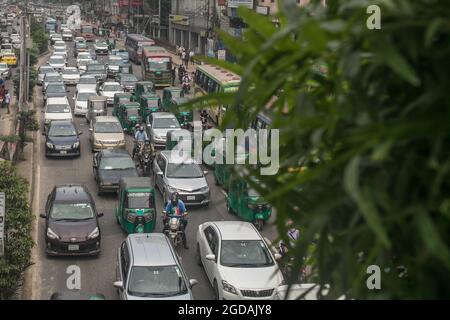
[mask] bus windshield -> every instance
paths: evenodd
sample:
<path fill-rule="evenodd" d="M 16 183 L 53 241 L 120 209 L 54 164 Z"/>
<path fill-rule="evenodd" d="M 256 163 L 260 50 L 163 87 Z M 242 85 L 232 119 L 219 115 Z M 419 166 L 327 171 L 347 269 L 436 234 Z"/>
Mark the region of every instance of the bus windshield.
<path fill-rule="evenodd" d="M 168 71 L 170 67 L 169 65 L 170 61 L 170 59 L 168 58 L 148 58 L 148 70 L 151 71 Z"/>
<path fill-rule="evenodd" d="M 81 32 L 84 33 L 93 33 L 93 27 L 89 25 L 85 26 L 81 26 Z"/>

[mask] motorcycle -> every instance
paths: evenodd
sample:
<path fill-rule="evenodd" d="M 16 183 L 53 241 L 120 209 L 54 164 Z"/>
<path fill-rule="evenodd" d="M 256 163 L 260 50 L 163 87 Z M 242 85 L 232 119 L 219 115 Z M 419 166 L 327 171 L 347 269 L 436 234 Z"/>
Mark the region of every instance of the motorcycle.
<path fill-rule="evenodd" d="M 153 158 L 153 153 L 148 150 L 143 149 L 145 150 L 139 150 L 139 154 L 138 152 L 139 158 L 139 162 L 141 167 L 143 171 L 144 176 L 149 175 L 152 162 Z M 143 146 L 139 147 L 142 148 L 143 148 Z"/>
<path fill-rule="evenodd" d="M 204 131 L 211 128 L 211 125 L 208 124 L 208 115 L 205 109 L 200 112 L 200 118 L 202 126 L 202 130 Z"/>
<path fill-rule="evenodd" d="M 170 239 L 172 243 L 174 248 L 183 243 L 183 235 L 184 231 L 180 230 L 181 224 L 181 223 L 180 219 L 186 216 L 187 212 L 184 213 L 183 216 L 171 215 L 167 214 L 167 212 L 163 210 L 163 219 L 167 216 L 168 220 L 164 223 L 166 223 L 166 227 L 164 230 L 164 232 L 169 239 Z"/>
<path fill-rule="evenodd" d="M 280 261 L 284 261 L 281 264 L 281 271 L 286 279 L 291 279 L 295 280 L 299 283 L 305 282 L 307 278 L 311 273 L 310 267 L 305 265 L 301 268 L 293 275 L 294 269 L 294 257 L 287 258 L 288 249 L 286 244 L 281 240 L 276 248 L 278 254 L 279 253 L 281 257 Z M 302 258 L 305 262 L 306 257 Z"/>
<path fill-rule="evenodd" d="M 189 94 L 191 89 L 190 83 L 186 81 L 183 81 L 182 86 L 183 95 L 184 94 Z"/>

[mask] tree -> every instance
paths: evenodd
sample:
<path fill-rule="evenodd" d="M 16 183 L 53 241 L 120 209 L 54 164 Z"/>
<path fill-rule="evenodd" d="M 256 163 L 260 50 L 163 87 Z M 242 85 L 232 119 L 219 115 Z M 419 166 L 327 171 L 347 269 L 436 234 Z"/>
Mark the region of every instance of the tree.
<path fill-rule="evenodd" d="M 31 235 L 31 225 L 34 218 L 28 204 L 28 182 L 18 175 L 16 167 L 7 161 L 0 162 L 0 190 L 6 193 L 5 232 L 5 256 L 0 258 L 0 299 L 12 299 L 21 283 L 22 274 L 31 263 L 30 259 L 33 242 Z"/>
<path fill-rule="evenodd" d="M 234 71 L 243 77 L 237 94 L 215 94 L 193 101 L 193 105 L 221 103 L 229 105 L 224 124 L 233 122 L 239 128 L 247 128 L 259 112 L 263 111 L 274 96 L 279 97 L 271 107 L 272 129 L 280 128 L 280 168 L 276 175 L 258 177 L 262 183 L 257 185 L 247 176 L 247 181 L 277 209 L 277 225 L 280 235 L 286 234 L 285 221 L 291 217 L 301 228 L 301 239 L 290 253 L 295 257 L 296 266 L 301 267 L 307 249 L 314 243 L 313 258 L 313 279 L 323 286 L 330 285 L 329 297 L 377 298 L 447 298 L 450 294 L 449 280 L 450 262 L 450 161 L 447 148 L 450 142 L 449 120 L 450 108 L 448 71 L 450 67 L 448 42 L 450 33 L 447 22 L 450 8 L 444 1 L 408 0 L 389 1 L 341 0 L 329 1 L 326 10 L 316 2 L 300 10 L 294 0 L 279 1 L 278 27 L 270 19 L 240 7 L 239 14 L 248 26 L 242 41 L 222 32 L 221 37 L 227 47 L 237 59 L 237 64 L 205 59 Z M 370 30 L 366 27 L 367 7 L 374 4 L 380 5 L 382 16 L 382 30 Z M 369 290 L 366 285 L 367 269 L 371 264 L 381 267 L 381 290 Z M 251 176 L 259 175 L 259 171 L 252 170 Z"/>

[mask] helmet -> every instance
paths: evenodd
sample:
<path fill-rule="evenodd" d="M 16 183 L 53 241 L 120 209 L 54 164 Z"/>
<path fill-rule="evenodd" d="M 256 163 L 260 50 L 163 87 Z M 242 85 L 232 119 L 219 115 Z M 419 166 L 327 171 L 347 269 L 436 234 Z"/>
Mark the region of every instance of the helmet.
<path fill-rule="evenodd" d="M 135 127 L 136 130 L 139 129 L 140 125 L 138 124 L 136 124 Z"/>
<path fill-rule="evenodd" d="M 144 127 L 141 125 L 140 127 L 139 125 L 139 130 L 142 131 L 144 131 Z"/>
<path fill-rule="evenodd" d="M 177 206 L 178 204 L 179 198 L 179 194 L 176 192 L 171 195 L 171 200 L 170 200 L 173 206 Z"/>

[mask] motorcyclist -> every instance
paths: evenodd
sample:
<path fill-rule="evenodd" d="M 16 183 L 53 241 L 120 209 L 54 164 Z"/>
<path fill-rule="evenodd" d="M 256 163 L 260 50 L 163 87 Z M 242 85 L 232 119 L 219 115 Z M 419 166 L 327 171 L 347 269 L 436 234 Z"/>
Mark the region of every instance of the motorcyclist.
<path fill-rule="evenodd" d="M 182 80 L 182 88 L 185 93 L 188 93 L 190 90 L 190 84 L 191 80 L 187 72 L 186 72 L 183 77 Z"/>
<path fill-rule="evenodd" d="M 284 241 L 280 239 L 279 246 L 279 253 L 284 256 L 287 252 L 288 250 L 288 246 L 289 248 L 293 248 L 295 247 L 295 243 L 299 238 L 300 234 L 299 229 L 295 228 L 294 223 L 292 219 L 289 219 L 286 224 L 288 228 L 287 234 L 289 242 L 289 244 L 284 243 Z"/>
<path fill-rule="evenodd" d="M 186 212 L 186 208 L 183 201 L 179 197 L 178 193 L 176 192 L 171 195 L 171 199 L 167 202 L 165 210 L 166 214 L 163 218 L 163 232 L 164 234 L 169 227 L 168 224 L 169 219 L 170 219 L 168 215 L 180 216 L 180 231 L 182 231 L 182 239 L 184 248 L 187 249 L 189 248 L 187 244 L 186 237 L 186 232 L 185 232 L 188 222 L 183 216 Z"/>
<path fill-rule="evenodd" d="M 134 158 L 135 155 L 138 150 L 140 142 L 141 143 L 145 143 L 145 139 L 146 141 L 148 138 L 148 136 L 144 129 L 145 128 L 141 125 L 139 125 L 135 126 L 139 128 L 135 133 L 135 144 L 133 150 L 132 157 Z"/>

